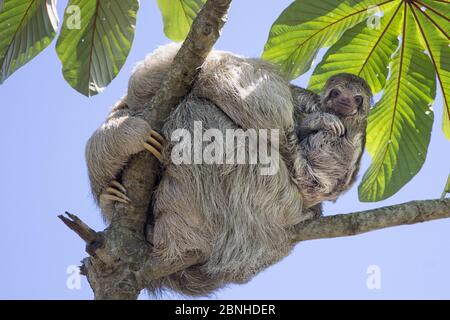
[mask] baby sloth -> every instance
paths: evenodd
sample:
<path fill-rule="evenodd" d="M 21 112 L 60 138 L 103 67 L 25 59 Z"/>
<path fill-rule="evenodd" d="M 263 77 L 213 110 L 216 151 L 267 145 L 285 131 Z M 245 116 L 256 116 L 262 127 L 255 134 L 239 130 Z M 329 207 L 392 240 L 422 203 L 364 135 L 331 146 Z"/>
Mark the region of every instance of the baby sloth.
<path fill-rule="evenodd" d="M 168 45 L 158 49 L 136 67 L 129 81 L 128 93 L 113 109 L 106 122 L 91 136 L 86 149 L 86 158 L 93 193 L 107 219 L 111 218 L 115 201 L 129 203 L 125 188 L 119 182 L 120 174 L 131 154 L 147 149 L 163 163 L 164 169 L 160 182 L 154 194 L 153 211 L 154 217 L 153 240 L 155 258 L 172 267 L 173 273 L 153 283 L 149 289 L 153 292 L 166 289 L 189 295 L 206 295 L 229 283 L 244 283 L 262 270 L 288 255 L 293 246 L 292 226 L 311 217 L 323 200 L 335 200 L 338 195 L 349 188 L 356 175 L 364 144 L 366 120 L 370 102 L 370 91 L 363 79 L 350 75 L 339 75 L 328 80 L 321 97 L 303 89 L 291 86 L 285 77 L 279 74 L 274 66 L 258 59 L 243 58 L 226 52 L 214 51 L 208 56 L 190 92 L 172 113 L 159 134 L 138 116 L 160 86 L 178 50 L 179 45 Z M 250 163 L 176 164 L 171 161 L 171 153 L 175 149 L 173 140 L 180 128 L 194 136 L 197 124 L 201 122 L 203 133 L 210 129 L 225 137 L 228 130 L 278 129 L 278 141 L 268 138 L 271 157 L 278 156 L 277 171 L 273 174 L 261 174 L 264 163 Z M 197 257 L 194 263 L 186 269 L 179 261 L 191 261 L 192 256 Z M 195 146 L 183 141 L 190 154 L 195 154 Z M 227 139 L 226 144 L 236 151 L 235 141 Z"/>
<path fill-rule="evenodd" d="M 365 143 L 367 120 L 372 100 L 371 90 L 367 83 L 361 78 L 352 74 L 342 73 L 329 78 L 320 96 L 308 90 L 293 86 L 292 90 L 296 108 L 296 130 L 303 159 L 300 177 L 309 177 L 298 181 L 304 197 L 304 207 L 309 207 L 327 200 L 336 200 L 338 196 L 349 189 L 356 179 Z"/>

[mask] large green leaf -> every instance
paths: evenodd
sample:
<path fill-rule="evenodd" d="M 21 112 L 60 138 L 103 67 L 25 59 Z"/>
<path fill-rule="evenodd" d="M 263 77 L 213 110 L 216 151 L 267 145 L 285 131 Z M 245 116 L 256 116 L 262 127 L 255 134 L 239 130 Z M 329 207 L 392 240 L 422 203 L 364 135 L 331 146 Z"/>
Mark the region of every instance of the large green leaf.
<path fill-rule="evenodd" d="M 417 4 L 413 2 L 411 5 L 412 11 L 419 27 L 422 41 L 424 47 L 429 54 L 434 64 L 437 75 L 438 81 L 442 89 L 444 106 L 443 107 L 443 131 L 446 137 L 450 140 L 450 40 L 449 34 L 450 32 L 450 3 L 445 3 L 425 1 L 423 3 Z"/>
<path fill-rule="evenodd" d="M 396 2 L 393 0 L 347 0 L 343 1 L 329 0 L 296 0 L 284 11 L 272 26 L 267 43 L 266 42 L 263 58 L 273 62 L 279 64 L 282 70 L 292 78 L 295 78 L 305 72 L 311 67 L 312 63 L 320 48 L 332 45 L 342 34 L 347 29 L 353 26 L 365 18 L 370 14 L 368 7 L 375 5 L 380 9 L 385 9 Z"/>
<path fill-rule="evenodd" d="M 63 26 L 57 42 L 56 50 L 63 66 L 63 73 L 66 80 L 74 89 L 87 96 L 95 95 L 103 90 L 116 76 L 125 62 L 130 50 L 134 36 L 136 16 L 139 5 L 137 0 L 70 0 L 68 5 L 69 9 L 78 8 L 80 10 L 66 10 Z M 79 13 L 79 29 L 75 22 Z"/>
<path fill-rule="evenodd" d="M 16 70 L 28 62 L 50 44 L 56 33 L 58 22 L 55 5 L 55 1 L 49 0 L 8 0 L 1 3 L 2 7 L 0 11 L 0 83 L 4 81 Z"/>
<path fill-rule="evenodd" d="M 344 72 L 359 75 L 367 81 L 374 93 L 381 91 L 385 85 L 388 74 L 388 65 L 392 55 L 398 47 L 398 35 L 400 31 L 401 24 L 401 20 L 397 14 L 402 6 L 401 4 L 384 11 L 378 28 L 368 25 L 366 21 L 362 21 L 354 27 L 346 31 L 340 39 L 326 53 L 322 60 L 315 69 L 309 81 L 309 89 L 318 92 L 322 89 L 328 78 L 335 74 Z"/>
<path fill-rule="evenodd" d="M 164 31 L 166 36 L 170 39 L 177 42 L 183 41 L 186 37 L 190 29 L 192 22 L 206 0 L 157 0 L 158 5 L 162 14 L 164 25 Z"/>
<path fill-rule="evenodd" d="M 391 72 L 390 77 L 387 81 L 384 94 L 371 113 L 367 132 L 367 149 L 372 158 L 372 163 L 365 175 L 359 187 L 359 196 L 361 201 L 376 201 L 384 199 L 394 194 L 419 171 L 425 159 L 430 137 L 433 119 L 433 113 L 430 107 L 435 96 L 435 88 L 436 84 L 434 68 L 430 59 L 424 51 L 422 42 L 420 40 L 420 29 L 417 24 L 411 8 L 407 3 L 403 1 L 402 8 L 397 14 L 402 15 L 401 44 L 390 65 Z"/>

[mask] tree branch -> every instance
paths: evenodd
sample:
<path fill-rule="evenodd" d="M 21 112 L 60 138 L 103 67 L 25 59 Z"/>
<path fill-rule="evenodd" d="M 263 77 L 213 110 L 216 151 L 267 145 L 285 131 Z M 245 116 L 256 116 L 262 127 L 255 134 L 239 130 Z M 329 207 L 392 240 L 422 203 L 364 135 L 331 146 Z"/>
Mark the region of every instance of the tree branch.
<path fill-rule="evenodd" d="M 320 217 L 316 219 L 305 221 L 293 227 L 293 242 L 317 239 L 351 236 L 376 230 L 395 226 L 411 224 L 450 217 L 450 199 L 437 199 L 435 200 L 429 200 L 413 201 L 397 205 L 389 206 L 361 212 Z"/>
<path fill-rule="evenodd" d="M 91 255 L 83 260 L 82 271 L 86 274 L 96 299 L 136 299 L 139 293 L 151 280 L 178 271 L 172 266 L 159 265 L 151 256 L 151 247 L 146 241 L 144 233 L 148 208 L 157 177 L 160 171 L 158 162 L 146 152 L 142 152 L 132 157 L 122 176 L 122 182 L 128 192 L 132 205 L 116 204 L 113 216 L 110 225 L 102 232 L 95 232 L 74 215 L 70 215 L 69 219 L 60 215 L 61 220 L 88 243 L 86 251 Z M 226 15 L 232 0 L 207 0 L 194 21 L 187 37 L 176 56 L 164 83 L 146 107 L 143 116 L 154 130 L 161 130 L 166 118 L 179 103 L 182 98 L 187 95 L 198 72 L 219 36 L 226 19 Z M 182 262 L 178 268 L 182 269 L 192 264 L 195 260 Z"/>
<path fill-rule="evenodd" d="M 68 217 L 63 216 L 65 215 L 59 215 L 58 218 L 68 227 L 72 230 L 83 240 L 87 243 L 90 243 L 94 241 L 97 237 L 97 233 L 82 221 L 75 215 L 72 214 L 68 212 L 64 212 Z"/>

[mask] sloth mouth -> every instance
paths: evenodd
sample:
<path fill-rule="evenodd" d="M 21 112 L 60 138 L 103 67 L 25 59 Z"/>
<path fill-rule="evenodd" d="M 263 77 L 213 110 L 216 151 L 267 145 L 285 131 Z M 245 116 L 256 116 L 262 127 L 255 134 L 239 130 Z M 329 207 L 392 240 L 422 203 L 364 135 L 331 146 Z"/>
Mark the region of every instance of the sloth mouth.
<path fill-rule="evenodd" d="M 342 115 L 349 115 L 354 114 L 356 110 L 349 104 L 340 102 L 336 102 L 335 109 L 336 112 Z"/>
<path fill-rule="evenodd" d="M 337 101 L 336 103 L 338 106 L 342 108 L 346 108 L 351 109 L 351 105 L 348 103 Z"/>

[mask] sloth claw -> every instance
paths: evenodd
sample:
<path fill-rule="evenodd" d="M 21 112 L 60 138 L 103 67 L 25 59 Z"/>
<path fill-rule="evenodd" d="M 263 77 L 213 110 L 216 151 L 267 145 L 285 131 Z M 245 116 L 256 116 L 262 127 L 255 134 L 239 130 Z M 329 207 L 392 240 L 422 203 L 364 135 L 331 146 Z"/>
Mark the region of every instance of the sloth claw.
<path fill-rule="evenodd" d="M 152 154 L 157 158 L 159 162 L 162 162 L 162 156 L 161 151 L 162 153 L 163 146 L 165 143 L 165 139 L 160 134 L 153 130 L 151 130 L 150 135 L 147 139 L 143 144 L 144 148 Z"/>
<path fill-rule="evenodd" d="M 125 187 L 117 181 L 113 180 L 110 187 L 106 188 L 104 192 L 100 195 L 100 200 L 103 201 L 115 201 L 127 204 L 129 204 L 132 200 L 125 195 L 126 191 Z"/>
<path fill-rule="evenodd" d="M 340 136 L 344 135 L 345 131 L 345 128 L 341 122 L 340 122 L 336 124 L 334 129 L 336 134 Z"/>
<path fill-rule="evenodd" d="M 121 191 L 122 191 L 122 193 L 126 194 L 127 192 L 126 188 L 120 183 L 118 181 L 114 180 L 111 183 L 111 185 L 115 187 Z"/>
<path fill-rule="evenodd" d="M 161 144 L 164 144 L 165 142 L 165 138 L 157 132 L 153 130 L 150 131 L 151 136 L 153 136 L 157 139 L 158 139 Z"/>

